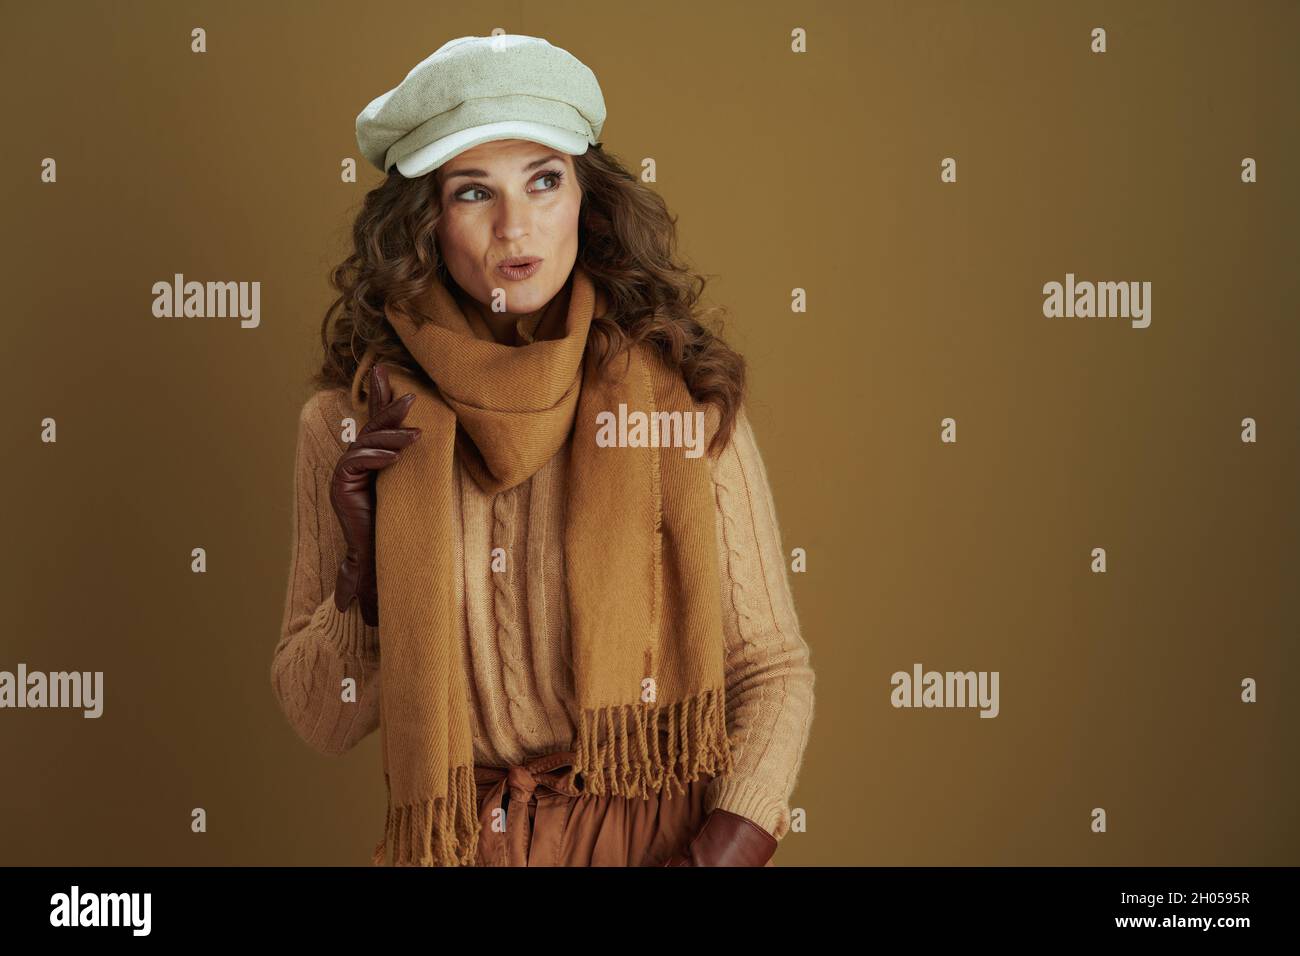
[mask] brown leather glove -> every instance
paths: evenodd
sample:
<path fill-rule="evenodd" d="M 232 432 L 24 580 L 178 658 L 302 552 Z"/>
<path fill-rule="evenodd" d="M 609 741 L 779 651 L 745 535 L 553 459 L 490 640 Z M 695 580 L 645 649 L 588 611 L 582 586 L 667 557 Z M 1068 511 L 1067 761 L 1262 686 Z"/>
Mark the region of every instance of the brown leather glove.
<path fill-rule="evenodd" d="M 338 460 L 331 480 L 330 500 L 343 531 L 347 550 L 340 563 L 335 588 L 335 606 L 344 613 L 354 597 L 358 599 L 365 624 L 378 626 L 378 604 L 375 565 L 375 472 L 395 462 L 401 450 L 420 437 L 420 428 L 398 428 L 415 398 L 413 393 L 393 401 L 386 370 L 377 362 L 371 370 L 368 392 L 370 418 L 355 440 Z"/>
<path fill-rule="evenodd" d="M 691 840 L 684 854 L 675 854 L 663 865 L 668 866 L 765 866 L 777 849 L 777 840 L 771 833 L 743 816 L 721 809 L 714 809 L 707 816 L 700 830 Z"/>

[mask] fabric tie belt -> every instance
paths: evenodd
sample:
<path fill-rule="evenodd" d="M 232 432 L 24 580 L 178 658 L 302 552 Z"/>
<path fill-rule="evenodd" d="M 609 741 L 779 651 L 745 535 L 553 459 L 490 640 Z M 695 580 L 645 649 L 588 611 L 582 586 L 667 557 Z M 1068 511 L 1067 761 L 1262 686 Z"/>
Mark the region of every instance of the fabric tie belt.
<path fill-rule="evenodd" d="M 507 767 L 476 766 L 474 771 L 480 817 L 479 854 L 481 866 L 539 866 L 556 865 L 559 855 L 565 803 L 569 798 L 583 795 L 583 788 L 574 786 L 568 779 L 576 757 L 575 751 L 560 751 L 528 759 L 524 763 Z M 534 829 L 548 837 L 536 846 L 530 836 Z M 494 813 L 502 807 L 507 791 L 510 796 L 504 814 Z M 545 818 L 552 813 L 560 815 L 553 821 Z M 531 816 L 538 816 L 535 827 Z"/>

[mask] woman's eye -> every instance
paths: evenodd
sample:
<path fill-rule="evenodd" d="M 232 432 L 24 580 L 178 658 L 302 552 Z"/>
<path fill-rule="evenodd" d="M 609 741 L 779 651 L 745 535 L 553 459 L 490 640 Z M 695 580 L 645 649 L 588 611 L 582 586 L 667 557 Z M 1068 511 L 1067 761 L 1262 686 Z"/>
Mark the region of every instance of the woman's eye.
<path fill-rule="evenodd" d="M 553 191 L 558 188 L 563 178 L 563 174 L 558 172 L 551 171 L 542 174 L 535 178 L 531 183 L 535 184 L 543 180 L 550 179 L 555 180 L 555 185 L 539 189 L 534 191 L 541 192 L 548 192 Z M 479 186 L 466 187 L 466 188 L 460 192 L 452 195 L 456 199 L 468 202 L 475 202 L 478 200 L 470 199 L 462 199 L 469 193 L 487 192 Z"/>

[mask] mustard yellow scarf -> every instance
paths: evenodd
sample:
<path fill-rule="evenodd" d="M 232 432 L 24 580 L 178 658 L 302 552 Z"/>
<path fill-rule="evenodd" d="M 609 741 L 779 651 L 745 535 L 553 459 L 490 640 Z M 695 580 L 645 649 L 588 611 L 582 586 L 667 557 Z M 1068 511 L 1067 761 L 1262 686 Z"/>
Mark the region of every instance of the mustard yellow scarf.
<path fill-rule="evenodd" d="M 474 865 L 479 830 L 467 681 L 456 618 L 452 496 L 456 454 L 482 490 L 493 495 L 525 481 L 567 444 L 570 461 L 564 548 L 575 690 L 581 712 L 570 782 L 581 774 L 584 793 L 644 796 L 734 767 L 725 720 L 725 681 L 713 486 L 708 459 L 672 445 L 672 424 L 705 409 L 694 403 L 681 376 L 648 344 L 633 345 L 599 376 L 584 352 L 592 317 L 604 314 L 605 298 L 581 266 L 575 266 L 549 336 L 516 347 L 483 340 L 447 288 L 436 282 L 421 303 L 431 323 L 388 309 L 389 322 L 433 384 L 389 365 L 393 397 L 417 394 L 402 424 L 423 431 L 376 479 L 376 554 L 381 660 L 381 736 L 389 815 L 372 862 L 383 866 L 391 847 L 394 865 Z M 630 429 L 626 446 L 599 447 L 599 413 L 620 414 L 620 403 L 658 425 L 647 432 Z M 352 383 L 353 408 L 367 417 L 366 377 L 374 357 L 368 351 Z"/>

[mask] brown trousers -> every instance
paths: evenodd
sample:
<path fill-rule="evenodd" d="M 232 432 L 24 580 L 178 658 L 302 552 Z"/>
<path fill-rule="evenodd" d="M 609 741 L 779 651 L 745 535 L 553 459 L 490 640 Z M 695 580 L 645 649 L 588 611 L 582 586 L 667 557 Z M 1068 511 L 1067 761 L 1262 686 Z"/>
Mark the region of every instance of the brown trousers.
<path fill-rule="evenodd" d="M 705 819 L 704 801 L 711 776 L 706 774 L 686 785 L 687 793 L 650 794 L 649 798 L 586 794 L 565 781 L 576 755 L 568 750 L 531 758 L 523 764 L 506 768 L 475 766 L 480 832 L 476 866 L 660 866 L 673 854 L 684 850 Z"/>

